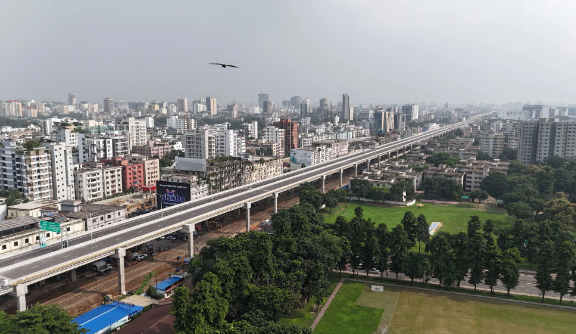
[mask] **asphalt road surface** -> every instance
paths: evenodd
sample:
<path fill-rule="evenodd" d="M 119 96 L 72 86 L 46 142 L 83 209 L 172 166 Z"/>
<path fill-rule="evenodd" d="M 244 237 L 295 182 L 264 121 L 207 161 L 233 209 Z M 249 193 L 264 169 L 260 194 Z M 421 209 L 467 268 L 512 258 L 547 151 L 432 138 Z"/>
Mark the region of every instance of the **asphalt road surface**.
<path fill-rule="evenodd" d="M 170 215 L 170 217 L 132 231 L 127 231 L 114 236 L 90 243 L 91 236 L 87 234 L 70 240 L 70 245 L 83 245 L 77 248 L 70 249 L 53 257 L 43 258 L 37 262 L 20 266 L 12 269 L 3 271 L 1 268 L 60 250 L 59 243 L 6 258 L 0 259 L 0 276 L 7 277 L 13 281 L 32 274 L 39 274 L 52 267 L 60 265 L 110 247 L 122 247 L 123 243 L 135 238 L 170 227 L 176 224 L 210 212 L 215 211 L 227 206 L 247 202 L 251 199 L 301 182 L 313 176 L 321 176 L 341 168 L 347 168 L 356 163 L 363 163 L 377 154 L 402 148 L 410 143 L 414 144 L 447 130 L 457 128 L 482 117 L 478 115 L 465 122 L 454 124 L 448 127 L 444 127 L 402 140 L 382 145 L 372 150 L 367 150 L 342 157 L 321 165 L 309 167 L 274 178 L 265 180 L 252 186 L 245 186 L 194 201 L 184 203 L 177 206 L 153 212 L 149 214 L 130 219 L 123 223 L 115 225 L 103 230 L 93 233 L 94 238 L 104 236 L 146 223 Z M 191 211 L 181 213 L 184 209 Z M 206 206 L 198 208 L 201 204 Z"/>

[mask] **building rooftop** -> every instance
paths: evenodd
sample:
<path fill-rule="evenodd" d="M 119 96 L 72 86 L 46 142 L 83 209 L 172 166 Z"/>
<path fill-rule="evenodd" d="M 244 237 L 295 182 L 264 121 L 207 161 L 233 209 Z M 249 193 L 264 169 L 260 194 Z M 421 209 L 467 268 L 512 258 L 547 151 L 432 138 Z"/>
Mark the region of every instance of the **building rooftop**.
<path fill-rule="evenodd" d="M 69 217 L 78 219 L 82 219 L 86 218 L 87 213 L 91 213 L 97 216 L 116 211 L 121 209 L 125 209 L 125 206 L 116 206 L 96 204 L 86 203 L 81 205 L 83 210 L 75 212 L 68 212 L 62 213 Z"/>
<path fill-rule="evenodd" d="M 41 200 L 39 201 L 33 201 L 25 203 L 22 203 L 8 207 L 9 210 L 20 210 L 27 211 L 32 210 L 49 207 L 57 208 L 60 201 L 56 200 Z"/>

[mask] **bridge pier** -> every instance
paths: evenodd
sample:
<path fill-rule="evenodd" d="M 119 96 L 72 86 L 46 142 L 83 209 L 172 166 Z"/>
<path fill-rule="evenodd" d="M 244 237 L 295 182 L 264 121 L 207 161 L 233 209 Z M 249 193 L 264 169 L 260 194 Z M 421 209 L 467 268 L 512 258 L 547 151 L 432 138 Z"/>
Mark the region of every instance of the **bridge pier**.
<path fill-rule="evenodd" d="M 326 175 L 323 175 L 322 178 L 322 192 L 323 194 L 326 193 L 325 189 L 325 185 Z"/>
<path fill-rule="evenodd" d="M 250 230 L 250 213 L 251 203 L 249 202 L 247 203 L 245 203 L 246 213 L 246 232 L 249 232 Z"/>
<path fill-rule="evenodd" d="M 358 165 L 356 164 L 355 163 L 355 168 L 354 177 L 358 177 L 358 174 L 357 171 L 358 173 L 357 169 Z"/>
<path fill-rule="evenodd" d="M 27 309 L 26 302 L 26 293 L 28 293 L 28 289 L 26 284 L 19 284 L 14 287 L 14 291 L 9 293 L 17 298 L 17 309 L 19 312 L 23 312 Z"/>
<path fill-rule="evenodd" d="M 381 157 L 379 154 L 378 159 L 378 168 L 381 168 Z"/>
<path fill-rule="evenodd" d="M 370 159 L 367 159 L 367 171 L 370 171 Z"/>
<path fill-rule="evenodd" d="M 278 213 L 278 197 L 279 193 L 277 192 L 276 192 L 272 195 L 274 195 L 274 214 Z"/>
<path fill-rule="evenodd" d="M 340 169 L 340 188 L 344 187 L 343 186 L 343 169 Z"/>
<path fill-rule="evenodd" d="M 194 256 L 194 234 L 195 224 L 186 224 L 188 225 L 183 225 L 182 229 L 188 236 L 188 253 L 191 260 Z"/>
<path fill-rule="evenodd" d="M 70 278 L 71 282 L 75 282 L 77 281 L 77 277 L 76 268 L 70 270 Z"/>
<path fill-rule="evenodd" d="M 118 273 L 119 289 L 119 293 L 122 295 L 126 295 L 125 286 L 124 260 L 125 260 L 126 250 L 125 248 L 119 248 L 115 250 L 118 257 Z"/>

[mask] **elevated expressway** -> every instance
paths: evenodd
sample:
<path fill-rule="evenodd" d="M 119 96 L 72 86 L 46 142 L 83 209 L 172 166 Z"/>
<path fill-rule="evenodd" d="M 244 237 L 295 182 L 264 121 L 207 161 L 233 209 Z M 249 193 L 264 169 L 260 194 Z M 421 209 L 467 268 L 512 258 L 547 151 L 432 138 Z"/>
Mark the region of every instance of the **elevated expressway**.
<path fill-rule="evenodd" d="M 296 187 L 302 183 L 322 179 L 323 189 L 326 176 L 339 173 L 341 182 L 344 169 L 355 168 L 355 174 L 359 164 L 365 163 L 370 169 L 371 160 L 376 159 L 380 162 L 381 157 L 389 157 L 416 144 L 443 135 L 480 119 L 488 114 L 478 114 L 465 121 L 449 125 L 414 136 L 358 152 L 318 165 L 309 167 L 258 182 L 221 192 L 211 196 L 170 207 L 146 215 L 133 218 L 90 235 L 87 234 L 70 240 L 69 248 L 60 249 L 60 245 L 54 245 L 24 253 L 0 258 L 0 294 L 11 293 L 18 297 L 18 310 L 24 310 L 27 286 L 58 274 L 70 271 L 75 278 L 75 268 L 114 254 L 119 255 L 119 281 L 120 293 L 125 294 L 124 270 L 123 266 L 125 249 L 144 243 L 175 231 L 183 229 L 189 233 L 189 254 L 193 254 L 193 239 L 191 234 L 195 224 L 243 207 L 246 211 L 246 225 L 248 231 L 250 226 L 250 208 L 252 203 L 271 197 L 274 197 L 274 209 L 276 213 L 278 194 Z"/>

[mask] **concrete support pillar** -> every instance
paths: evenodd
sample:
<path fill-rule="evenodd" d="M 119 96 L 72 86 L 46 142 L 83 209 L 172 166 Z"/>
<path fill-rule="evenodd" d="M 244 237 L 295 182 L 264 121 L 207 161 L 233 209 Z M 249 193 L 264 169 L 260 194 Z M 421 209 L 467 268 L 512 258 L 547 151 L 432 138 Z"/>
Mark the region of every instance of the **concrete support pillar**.
<path fill-rule="evenodd" d="M 325 188 L 325 183 L 326 177 L 324 174 L 322 177 L 322 192 L 323 194 L 326 193 Z"/>
<path fill-rule="evenodd" d="M 17 309 L 19 312 L 23 312 L 27 309 L 26 302 L 26 293 L 28 293 L 27 285 L 23 284 L 19 284 L 14 287 L 14 291 L 10 293 L 17 298 Z"/>
<path fill-rule="evenodd" d="M 119 248 L 115 250 L 118 257 L 118 273 L 119 289 L 119 293 L 122 295 L 126 295 L 125 284 L 124 263 L 124 261 L 126 253 L 126 249 L 124 248 Z"/>
<path fill-rule="evenodd" d="M 344 187 L 343 186 L 343 169 L 340 169 L 340 188 Z"/>
<path fill-rule="evenodd" d="M 381 166 L 381 157 L 379 154 L 378 159 L 378 168 L 382 167 Z"/>
<path fill-rule="evenodd" d="M 70 270 L 70 276 L 71 282 L 75 282 L 77 281 L 77 277 L 76 268 Z"/>
<path fill-rule="evenodd" d="M 358 165 L 356 164 L 355 163 L 355 168 L 354 177 L 358 177 L 358 174 L 357 171 L 358 173 L 357 169 Z"/>
<path fill-rule="evenodd" d="M 278 197 L 279 193 L 277 192 L 275 192 L 274 195 L 274 212 L 275 214 L 278 213 Z"/>
<path fill-rule="evenodd" d="M 249 232 L 250 230 L 250 213 L 251 203 L 245 203 L 246 213 L 246 232 Z"/>
<path fill-rule="evenodd" d="M 371 170 L 370 169 L 370 159 L 368 159 L 367 162 L 367 171 Z"/>
<path fill-rule="evenodd" d="M 399 153 L 399 149 L 397 149 L 396 152 L 396 158 L 398 161 Z"/>
<path fill-rule="evenodd" d="M 188 253 L 191 260 L 194 256 L 194 236 L 195 224 L 186 224 L 188 225 L 183 225 L 182 229 L 188 236 Z"/>

